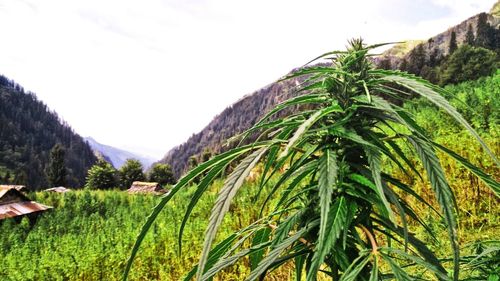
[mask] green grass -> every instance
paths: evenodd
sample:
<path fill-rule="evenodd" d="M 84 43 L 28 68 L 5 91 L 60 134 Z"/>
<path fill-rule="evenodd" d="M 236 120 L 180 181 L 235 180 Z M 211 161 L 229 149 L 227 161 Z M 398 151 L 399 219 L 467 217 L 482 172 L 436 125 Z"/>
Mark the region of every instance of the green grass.
<path fill-rule="evenodd" d="M 40 192 L 29 194 L 35 200 L 55 208 L 43 214 L 31 229 L 26 218 L 19 225 L 10 220 L 3 221 L 0 225 L 0 280 L 120 280 L 128 257 L 139 230 L 154 205 L 158 203 L 159 197 L 147 195 L 130 195 L 125 192 L 116 190 L 106 191 L 94 191 L 82 190 L 63 194 Z M 177 255 L 177 230 L 184 211 L 184 206 L 193 190 L 189 188 L 173 201 L 162 213 L 147 237 L 133 266 L 129 280 L 177 280 L 187 273 L 197 261 L 203 238 L 204 229 L 219 183 L 217 183 L 210 195 L 204 198 L 194 212 L 185 232 L 183 254 Z M 256 218 L 258 211 L 248 199 L 251 195 L 248 188 L 231 208 L 232 212 L 225 220 L 223 233 L 220 238 Z M 220 275 L 221 280 L 235 280 L 238 276 L 248 273 L 248 269 L 243 263 Z M 278 274 L 287 274 L 286 271 Z"/>

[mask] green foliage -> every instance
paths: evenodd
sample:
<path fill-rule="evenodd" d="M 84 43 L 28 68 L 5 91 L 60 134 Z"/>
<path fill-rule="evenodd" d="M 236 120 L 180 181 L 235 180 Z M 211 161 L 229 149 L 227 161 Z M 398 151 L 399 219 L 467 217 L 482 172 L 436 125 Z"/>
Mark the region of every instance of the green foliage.
<path fill-rule="evenodd" d="M 458 45 L 457 44 L 456 35 L 455 31 L 452 31 L 451 33 L 449 45 L 448 49 L 448 53 L 449 55 L 453 54 L 453 52 L 457 49 Z"/>
<path fill-rule="evenodd" d="M 479 280 L 496 281 L 500 280 L 500 240 L 492 240 L 490 241 L 482 241 L 476 242 L 469 246 L 472 250 L 472 255 L 464 257 L 463 261 L 462 261 L 465 265 L 465 269 L 469 271 L 470 273 L 469 277 L 463 280 L 471 281 L 474 280 Z"/>
<path fill-rule="evenodd" d="M 476 130 L 487 133 L 498 129 L 498 124 L 500 124 L 500 113 L 497 108 L 500 108 L 500 71 L 489 77 L 483 77 L 477 80 L 464 82 L 456 85 L 450 85 L 445 87 L 444 95 L 468 122 L 472 124 Z M 417 122 L 427 131 L 436 136 L 446 134 L 459 132 L 461 129 L 455 126 L 449 126 L 454 122 L 443 112 L 438 111 L 429 103 L 422 99 L 417 99 L 406 103 L 404 107 L 412 112 L 415 116 Z"/>
<path fill-rule="evenodd" d="M 496 68 L 496 53 L 480 47 L 472 47 L 468 45 L 462 45 L 451 55 L 441 67 L 440 85 L 453 84 L 465 81 L 478 79 L 479 77 L 491 75 Z"/>
<path fill-rule="evenodd" d="M 2 220 L 0 224 L 0 280 L 18 281 L 37 280 L 108 280 L 112 281 L 121 279 L 127 257 L 143 221 L 147 216 L 147 211 L 154 207 L 161 199 L 157 196 L 143 195 L 130 195 L 125 192 L 116 190 L 91 190 L 86 189 L 62 194 L 43 192 L 29 194 L 32 199 L 47 205 L 54 206 L 52 210 L 42 213 L 33 227 L 25 218 L 19 225 L 13 220 Z M 176 227 L 183 214 L 183 210 L 196 189 L 193 185 L 180 193 L 158 218 L 150 233 L 146 236 L 142 250 L 138 256 L 129 280 L 179 280 L 190 271 L 194 261 L 198 258 L 204 225 L 208 219 L 214 196 L 204 197 L 193 213 L 192 223 L 186 226 L 185 247 L 190 250 L 181 256 L 177 256 L 176 239 Z M 238 205 L 231 208 L 232 212 L 223 223 L 225 229 L 221 235 L 228 236 L 245 224 L 250 223 L 258 214 L 259 210 L 250 199 L 251 184 L 248 189 L 242 191 L 243 198 L 238 199 Z M 218 276 L 219 280 L 239 280 L 241 276 L 249 274 L 249 270 L 244 263 L 237 263 Z M 282 280 L 290 279 L 293 271 L 288 269 L 273 273 L 271 278 Z M 219 188 L 222 184 L 217 181 L 213 188 Z"/>
<path fill-rule="evenodd" d="M 145 181 L 145 176 L 143 172 L 143 166 L 138 160 L 134 159 L 127 159 L 123 166 L 118 170 L 119 176 L 119 187 L 123 189 L 127 189 L 131 186 L 134 181 Z"/>
<path fill-rule="evenodd" d="M 67 173 L 65 165 L 65 151 L 61 144 L 56 144 L 52 149 L 50 153 L 49 165 L 47 172 L 47 177 L 50 185 L 54 187 L 55 186 L 66 186 L 66 177 Z"/>
<path fill-rule="evenodd" d="M 156 182 L 162 185 L 170 184 L 174 184 L 175 183 L 175 179 L 170 165 L 158 163 L 153 165 L 149 173 L 148 177 L 149 181 L 154 182 Z"/>
<path fill-rule="evenodd" d="M 112 165 L 107 162 L 103 160 L 98 160 L 98 162 L 88 170 L 87 180 L 85 186 L 86 188 L 95 189 L 109 189 L 113 188 L 117 186 L 117 171 Z"/>
<path fill-rule="evenodd" d="M 366 47 L 361 40 L 353 40 L 347 52 L 337 51 L 324 54 L 320 58 L 328 57 L 332 63 L 330 67 L 320 66 L 302 68 L 285 79 L 306 76 L 299 96 L 283 103 L 259 121 L 256 125 L 241 136 L 243 140 L 257 131 L 261 133 L 256 142 L 238 147 L 218 155 L 196 167 L 183 177 L 157 205 L 143 226 L 132 251 L 125 273 L 126 278 L 142 241 L 165 206 L 192 181 L 200 175 L 205 175 L 193 196 L 183 220 L 184 225 L 203 195 L 210 196 L 206 186 L 227 169 L 233 166 L 218 194 L 210 216 L 199 261 L 186 279 L 208 280 L 227 266 L 246 256 L 253 257 L 252 270 L 246 280 L 255 280 L 288 263 L 296 263 L 298 277 L 305 273 L 307 280 L 316 280 L 318 275 L 325 274 L 337 280 L 377 280 L 381 276 L 392 276 L 398 280 L 412 280 L 418 276 L 443 280 L 448 279 L 444 265 L 426 243 L 409 231 L 409 223 L 420 223 L 424 225 L 422 233 L 434 238 L 434 232 L 427 226 L 414 205 L 438 206 L 448 237 L 443 241 L 451 245 L 453 280 L 459 279 L 458 209 L 453 190 L 447 179 L 437 151 L 448 154 L 476 174 L 495 193 L 500 185 L 493 178 L 450 150 L 434 142 L 408 111 L 397 105 L 414 95 L 420 96 L 444 111 L 476 138 L 481 146 L 491 157 L 494 166 L 498 167 L 498 160 L 471 126 L 442 96 L 444 90 L 411 75 L 397 71 L 375 70 L 368 59 L 368 51 L 376 46 Z M 222 223 L 246 178 L 259 162 L 264 167 L 255 200 L 260 200 L 260 194 L 267 194 L 261 206 L 261 216 L 212 247 Z M 422 174 L 409 159 L 419 159 L 432 189 L 418 194 L 411 185 L 399 180 L 387 172 L 395 166 L 412 180 Z M 278 112 L 292 105 L 300 105 L 297 110 L 279 119 L 272 119 Z M 274 230 L 267 235 L 262 235 L 264 228 Z M 182 227 L 178 237 L 181 242 L 184 231 Z M 394 103 L 379 96 L 391 97 Z M 256 259 L 256 253 L 266 253 Z M 270 141 L 264 136 L 274 136 Z"/>

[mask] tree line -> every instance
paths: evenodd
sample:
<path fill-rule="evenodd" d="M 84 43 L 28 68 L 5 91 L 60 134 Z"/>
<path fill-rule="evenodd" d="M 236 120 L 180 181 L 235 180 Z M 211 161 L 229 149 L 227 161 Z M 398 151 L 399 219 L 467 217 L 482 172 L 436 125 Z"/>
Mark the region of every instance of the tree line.
<path fill-rule="evenodd" d="M 126 189 L 130 188 L 134 181 L 145 181 L 156 182 L 163 186 L 175 183 L 175 177 L 169 164 L 155 163 L 148 172 L 144 174 L 142 164 L 137 159 L 127 159 L 123 166 L 117 170 L 108 162 L 103 159 L 99 159 L 96 164 L 89 169 L 87 173 L 85 188 L 94 189 L 111 189 L 115 188 Z"/>

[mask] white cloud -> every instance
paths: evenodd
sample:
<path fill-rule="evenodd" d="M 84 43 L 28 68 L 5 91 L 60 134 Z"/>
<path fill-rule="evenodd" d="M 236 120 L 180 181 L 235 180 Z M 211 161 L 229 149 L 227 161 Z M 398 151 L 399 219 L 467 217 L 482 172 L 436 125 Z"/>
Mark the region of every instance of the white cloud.
<path fill-rule="evenodd" d="M 0 71 L 34 92 L 73 126 L 78 133 L 91 136 L 104 143 L 121 147 L 134 147 L 159 157 L 169 149 L 204 127 L 216 114 L 239 98 L 271 82 L 320 53 L 345 46 L 347 38 L 362 36 L 370 43 L 427 37 L 480 11 L 487 10 L 493 1 L 460 1 L 432 0 L 435 5 L 446 7 L 452 11 L 448 16 L 409 24 L 401 23 L 391 16 L 404 6 L 401 1 L 266 1 L 262 0 L 248 1 L 220 0 L 164 1 L 102 0 L 74 1 L 55 0 L 37 1 L 4 0 L 0 6 L 0 33 L 4 37 L 0 46 Z M 382 13 L 388 9 L 394 9 L 394 13 Z"/>

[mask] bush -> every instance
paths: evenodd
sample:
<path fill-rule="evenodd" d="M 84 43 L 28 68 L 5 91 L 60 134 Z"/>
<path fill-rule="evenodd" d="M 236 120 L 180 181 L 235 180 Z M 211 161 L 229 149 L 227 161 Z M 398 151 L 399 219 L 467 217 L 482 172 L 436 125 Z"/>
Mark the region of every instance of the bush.
<path fill-rule="evenodd" d="M 97 163 L 88 170 L 88 175 L 87 175 L 85 187 L 92 189 L 109 189 L 117 186 L 117 171 L 112 165 L 107 162 L 103 160 L 99 160 Z"/>
<path fill-rule="evenodd" d="M 167 164 L 163 164 L 157 163 L 152 167 L 148 177 L 149 181 L 154 182 L 156 182 L 162 185 L 169 184 L 174 184 L 175 180 L 171 166 Z"/>
<path fill-rule="evenodd" d="M 127 159 L 123 166 L 119 169 L 119 179 L 120 177 L 119 184 L 120 188 L 125 189 L 129 188 L 131 186 L 134 181 L 144 181 L 145 177 L 143 171 L 143 167 L 141 163 L 137 160 L 135 159 Z"/>
<path fill-rule="evenodd" d="M 480 77 L 492 74 L 496 66 L 496 56 L 495 52 L 479 47 L 472 47 L 467 44 L 463 45 L 450 55 L 445 63 L 441 66 L 441 74 L 440 83 L 441 85 L 454 84 L 465 81 L 478 79 Z"/>

